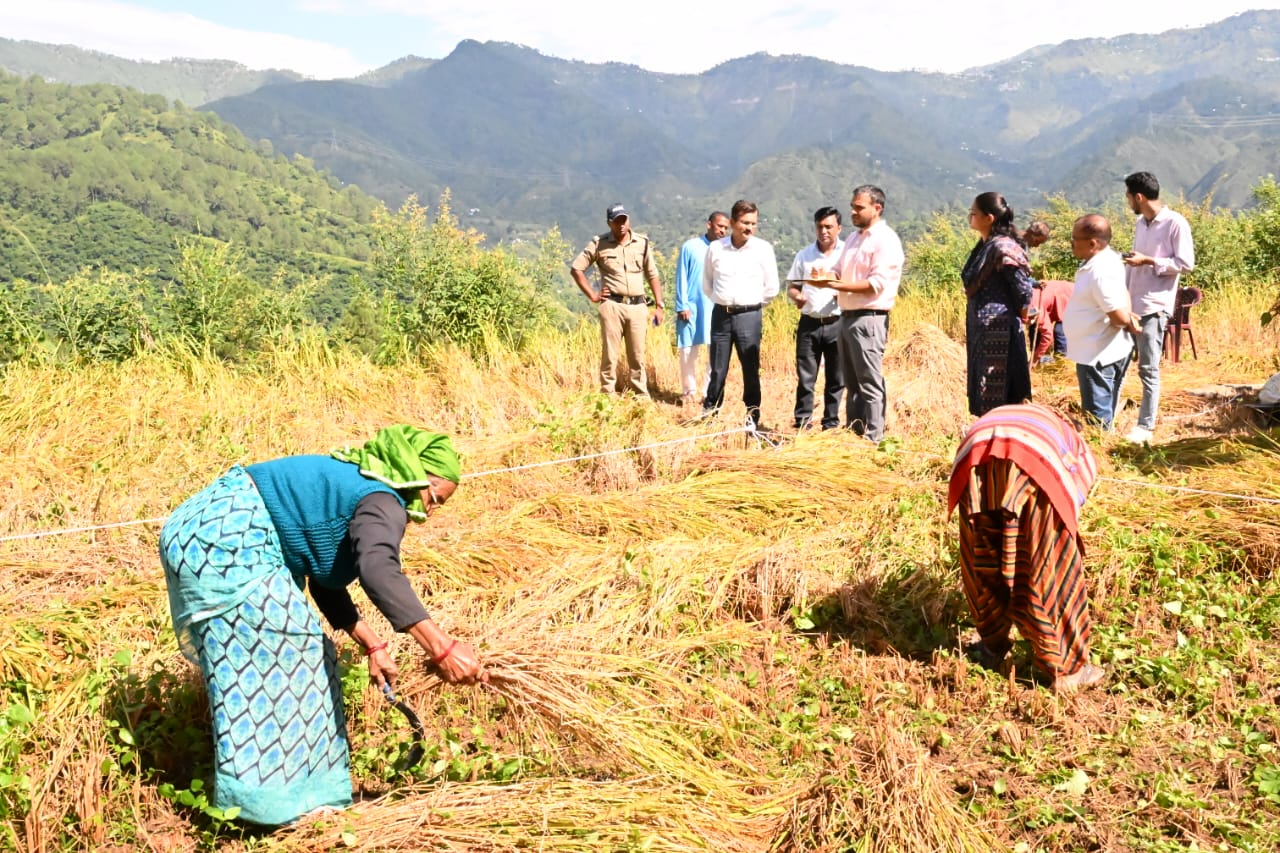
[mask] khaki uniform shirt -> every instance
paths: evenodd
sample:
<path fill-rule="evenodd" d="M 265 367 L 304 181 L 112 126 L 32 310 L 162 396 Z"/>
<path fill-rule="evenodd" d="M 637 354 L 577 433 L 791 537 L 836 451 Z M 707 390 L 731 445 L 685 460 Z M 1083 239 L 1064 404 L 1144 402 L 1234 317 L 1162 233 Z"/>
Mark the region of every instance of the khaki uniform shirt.
<path fill-rule="evenodd" d="M 658 279 L 656 263 L 650 250 L 650 241 L 645 235 L 632 232 L 626 245 L 620 245 L 614 238 L 612 232 L 607 232 L 594 238 L 573 261 L 572 268 L 584 273 L 593 263 L 598 266 L 603 284 L 612 293 L 622 296 L 636 297 L 644 295 L 646 282 Z"/>

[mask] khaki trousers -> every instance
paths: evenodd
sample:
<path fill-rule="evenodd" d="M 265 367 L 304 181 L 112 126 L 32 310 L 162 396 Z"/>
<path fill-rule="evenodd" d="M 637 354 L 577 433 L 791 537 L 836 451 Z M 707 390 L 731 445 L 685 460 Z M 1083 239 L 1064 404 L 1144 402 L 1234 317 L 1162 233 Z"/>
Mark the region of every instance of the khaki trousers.
<path fill-rule="evenodd" d="M 601 392 L 612 393 L 616 390 L 616 368 L 620 348 L 625 344 L 631 391 L 642 396 L 648 396 L 645 366 L 645 344 L 649 311 L 645 304 L 627 305 L 606 299 L 597 304 L 601 326 L 602 354 L 600 366 Z"/>

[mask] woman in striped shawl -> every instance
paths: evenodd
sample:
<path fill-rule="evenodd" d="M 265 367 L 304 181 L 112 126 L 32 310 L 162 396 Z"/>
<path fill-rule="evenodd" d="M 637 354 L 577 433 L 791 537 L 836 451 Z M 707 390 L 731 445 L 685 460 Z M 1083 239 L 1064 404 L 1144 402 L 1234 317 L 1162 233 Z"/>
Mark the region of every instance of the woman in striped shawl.
<path fill-rule="evenodd" d="M 998 668 L 1011 647 L 1010 631 L 1014 624 L 1031 645 L 1034 662 L 1051 678 L 1054 690 L 1071 690 L 1100 682 L 1105 672 L 1089 663 L 1090 618 L 1082 566 L 1083 547 L 1078 534 L 1078 512 L 1097 476 L 1097 462 L 1079 433 L 1055 412 L 1037 404 L 999 406 L 976 421 L 967 432 L 955 457 L 950 483 L 947 513 L 959 507 L 960 553 L 963 586 L 982 641 L 970 651 L 986 666 Z"/>

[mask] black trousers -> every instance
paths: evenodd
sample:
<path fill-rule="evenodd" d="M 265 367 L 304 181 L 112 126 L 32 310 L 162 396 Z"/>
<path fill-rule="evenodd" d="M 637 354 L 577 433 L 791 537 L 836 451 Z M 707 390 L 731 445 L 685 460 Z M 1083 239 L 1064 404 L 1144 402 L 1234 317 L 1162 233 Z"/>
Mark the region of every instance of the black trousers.
<path fill-rule="evenodd" d="M 844 388 L 839 353 L 839 316 L 835 317 L 833 322 L 824 323 L 808 315 L 800 314 L 796 335 L 796 363 L 797 383 L 794 412 L 794 424 L 797 429 L 807 426 L 813 414 L 816 381 L 820 362 L 825 366 L 824 401 L 821 425 L 824 430 L 840 426 L 840 403 Z"/>
<path fill-rule="evenodd" d="M 722 405 L 731 352 L 736 349 L 743 374 L 743 400 L 749 417 L 758 425 L 760 418 L 761 389 L 759 377 L 760 347 L 762 332 L 762 309 L 730 314 L 723 306 L 716 304 L 713 309 L 711 321 L 711 336 L 709 349 L 710 377 L 703 407 L 707 412 L 719 409 Z"/>

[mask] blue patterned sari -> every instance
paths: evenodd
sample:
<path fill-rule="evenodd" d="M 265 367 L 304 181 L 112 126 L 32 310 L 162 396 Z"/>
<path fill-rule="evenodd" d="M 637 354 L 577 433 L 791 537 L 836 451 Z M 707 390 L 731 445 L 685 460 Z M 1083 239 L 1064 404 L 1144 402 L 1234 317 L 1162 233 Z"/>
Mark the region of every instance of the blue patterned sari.
<path fill-rule="evenodd" d="M 219 808 L 239 807 L 241 819 L 268 825 L 283 825 L 320 806 L 346 807 L 351 801 L 348 747 L 334 647 L 306 599 L 301 576 L 296 578 L 286 569 L 275 527 L 250 476 L 238 466 L 179 506 L 163 527 L 159 544 L 175 630 L 184 656 L 200 666 L 208 691 L 215 747 L 214 805 Z"/>

